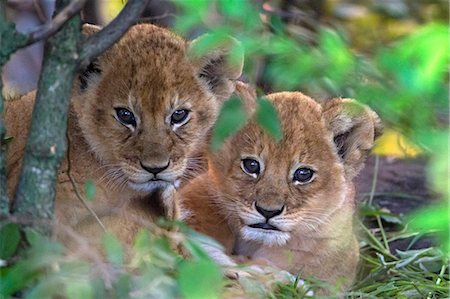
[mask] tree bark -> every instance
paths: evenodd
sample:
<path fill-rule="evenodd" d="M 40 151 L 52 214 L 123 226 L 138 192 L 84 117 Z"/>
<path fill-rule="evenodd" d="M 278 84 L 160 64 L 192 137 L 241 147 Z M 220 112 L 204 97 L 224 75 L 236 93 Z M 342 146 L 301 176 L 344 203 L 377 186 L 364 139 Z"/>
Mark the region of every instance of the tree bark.
<path fill-rule="evenodd" d="M 78 63 L 78 49 L 81 39 L 80 29 L 81 21 L 79 14 L 75 16 L 62 26 L 61 30 L 47 40 L 44 50 L 43 66 L 38 85 L 38 90 L 32 116 L 31 127 L 26 146 L 22 169 L 13 208 L 13 213 L 21 216 L 39 220 L 36 228 L 45 232 L 49 231 L 48 224 L 53 218 L 55 191 L 55 183 L 61 161 L 65 155 L 67 144 L 66 140 L 67 118 L 72 87 L 72 83 L 75 77 Z M 60 11 L 65 6 L 69 5 L 71 0 L 57 0 L 56 5 L 56 11 Z"/>
<path fill-rule="evenodd" d="M 5 137 L 6 137 L 5 125 L 3 121 L 4 100 L 2 92 L 3 88 L 3 82 L 0 76 L 0 216 L 8 215 L 9 211 L 9 200 L 7 194 L 7 190 L 6 185 L 7 187 L 6 174 L 6 166 L 5 147 L 6 141 Z M 0 74 L 1 72 L 1 66 L 0 68 Z"/>

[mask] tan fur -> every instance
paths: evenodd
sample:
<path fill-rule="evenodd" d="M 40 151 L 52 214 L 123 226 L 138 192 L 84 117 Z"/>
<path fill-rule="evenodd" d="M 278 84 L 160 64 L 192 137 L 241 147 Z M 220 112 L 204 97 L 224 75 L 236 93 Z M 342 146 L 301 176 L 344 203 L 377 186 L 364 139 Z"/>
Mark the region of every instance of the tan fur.
<path fill-rule="evenodd" d="M 227 253 L 248 256 L 255 260 L 265 260 L 270 264 L 295 274 L 300 273 L 300 277 L 311 276 L 333 283 L 340 282 L 347 286 L 354 278 L 359 256 L 358 246 L 352 226 L 352 216 L 354 212 L 354 188 L 352 180 L 361 168 L 368 152 L 382 129 L 377 115 L 367 107 L 357 104 L 354 100 L 336 99 L 321 105 L 299 92 L 284 92 L 268 95 L 269 99 L 274 105 L 280 115 L 283 132 L 283 139 L 278 143 L 264 131 L 253 119 L 233 137 L 228 139 L 220 151 L 209 154 L 209 172 L 192 181 L 181 190 L 182 203 L 191 213 L 187 221 L 192 227 L 220 241 L 225 247 Z M 255 210 L 255 204 L 267 210 L 284 210 L 281 214 L 269 219 L 270 223 L 280 231 L 251 228 L 247 225 L 265 222 L 265 218 Z M 241 159 L 247 157 L 258 157 L 263 169 L 256 179 L 241 170 Z M 315 177 L 309 184 L 295 185 L 293 181 L 293 172 L 300 167 L 307 167 L 315 170 Z"/>
<path fill-rule="evenodd" d="M 85 84 L 75 83 L 68 122 L 69 151 L 61 166 L 57 184 L 56 212 L 57 218 L 62 224 L 76 229 L 92 238 L 101 231 L 92 216 L 77 198 L 68 176 L 68 161 L 71 165 L 70 172 L 75 180 L 75 187 L 83 194 L 85 181 L 93 180 L 96 186 L 95 198 L 89 204 L 99 215 L 108 230 L 116 233 L 123 240 L 129 244 L 137 230 L 147 221 L 165 215 L 172 219 L 180 217 L 180 209 L 176 200 L 176 189 L 190 165 L 190 156 L 201 144 L 216 118 L 221 103 L 233 93 L 235 81 L 242 71 L 242 58 L 233 64 L 227 61 L 230 41 L 214 50 L 203 54 L 201 66 L 198 62 L 198 57 L 192 57 L 190 43 L 167 30 L 148 24 L 132 26 L 120 41 L 93 63 L 94 68 L 100 69 L 101 73 L 89 72 L 81 77 Z M 13 196 L 19 173 L 30 122 L 35 93 L 29 93 L 21 99 L 7 103 L 5 118 L 8 136 L 15 137 L 8 147 L 7 168 L 9 196 Z M 170 122 L 170 117 L 175 109 L 190 109 L 190 120 L 184 125 L 174 129 Z M 136 128 L 129 128 L 118 120 L 116 111 L 117 107 L 129 109 L 136 116 Z M 149 167 L 162 167 L 169 162 L 169 167 L 158 175 L 159 182 L 150 181 L 154 176 L 141 167 L 141 163 Z M 88 25 L 82 29 L 88 35 L 98 32 L 99 28 Z"/>

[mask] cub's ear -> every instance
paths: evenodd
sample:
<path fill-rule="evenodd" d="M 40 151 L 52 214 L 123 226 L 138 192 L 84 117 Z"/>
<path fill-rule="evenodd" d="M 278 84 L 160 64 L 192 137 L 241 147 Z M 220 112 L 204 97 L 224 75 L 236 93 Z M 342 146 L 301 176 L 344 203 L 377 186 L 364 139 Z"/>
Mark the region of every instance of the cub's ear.
<path fill-rule="evenodd" d="M 337 152 L 344 164 L 346 177 L 351 180 L 357 175 L 362 168 L 369 152 L 373 147 L 375 139 L 381 135 L 383 127 L 381 122 L 377 114 L 367 106 L 360 104 L 354 100 L 337 98 L 326 102 L 323 106 L 323 114 L 328 128 L 332 133 Z"/>
<path fill-rule="evenodd" d="M 234 94 L 240 98 L 244 106 L 246 112 L 250 115 L 256 110 L 257 96 L 256 89 L 252 86 L 246 83 L 244 83 L 240 81 L 236 81 L 235 90 Z"/>
<path fill-rule="evenodd" d="M 79 91 L 83 91 L 87 89 L 94 78 L 101 74 L 100 62 L 98 58 L 96 58 L 86 67 L 79 72 Z M 101 27 L 94 25 L 85 23 L 82 27 L 82 33 L 86 39 L 87 38 L 93 35 L 101 30 Z"/>
<path fill-rule="evenodd" d="M 218 41 L 211 35 L 206 34 L 190 42 L 187 50 L 188 56 L 196 69 L 198 77 L 205 83 L 208 88 L 216 97 L 221 103 L 229 98 L 235 89 L 235 81 L 241 76 L 243 67 L 244 58 L 244 54 L 242 46 L 238 40 L 228 36 Z"/>

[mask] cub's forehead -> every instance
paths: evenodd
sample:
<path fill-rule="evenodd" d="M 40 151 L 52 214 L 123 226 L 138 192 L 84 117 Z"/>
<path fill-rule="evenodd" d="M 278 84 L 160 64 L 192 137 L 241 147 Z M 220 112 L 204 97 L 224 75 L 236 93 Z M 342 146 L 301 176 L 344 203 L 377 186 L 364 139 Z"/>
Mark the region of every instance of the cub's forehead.
<path fill-rule="evenodd" d="M 127 99 L 131 93 L 131 98 L 140 104 L 151 106 L 155 104 L 173 102 L 185 99 L 194 102 L 205 97 L 205 91 L 197 79 L 193 68 L 186 55 L 186 41 L 168 30 L 149 24 L 141 24 L 132 27 L 116 45 L 106 53 L 103 63 L 105 73 L 103 77 L 105 81 L 117 82 L 116 86 L 108 87 L 114 89 L 120 89 L 122 94 L 126 95 Z"/>
<path fill-rule="evenodd" d="M 113 51 L 123 52 L 130 54 L 136 54 L 136 59 L 139 59 L 143 57 L 155 55 L 171 57 L 175 56 L 184 55 L 186 48 L 186 42 L 184 39 L 168 30 L 149 24 L 142 24 L 131 27 L 113 48 Z"/>
<path fill-rule="evenodd" d="M 193 75 L 193 71 L 192 66 L 186 56 L 186 48 L 187 44 L 185 40 L 173 33 L 165 29 L 149 24 L 141 24 L 131 27 L 129 30 L 106 54 L 105 62 L 111 71 L 119 75 L 135 77 L 145 77 L 146 82 L 157 84 L 164 84 L 166 80 L 175 81 L 179 81 L 187 75 Z"/>
<path fill-rule="evenodd" d="M 256 153 L 265 152 L 272 156 L 280 156 L 280 158 L 307 156 L 311 159 L 315 158 L 320 159 L 320 155 L 325 155 L 332 154 L 333 150 L 331 139 L 331 134 L 328 130 L 322 115 L 322 109 L 321 105 L 312 99 L 298 92 L 285 92 L 268 95 L 267 98 L 271 101 L 278 113 L 282 130 L 282 139 L 277 142 L 253 120 L 246 126 L 240 135 L 240 139 L 246 151 L 252 151 Z"/>

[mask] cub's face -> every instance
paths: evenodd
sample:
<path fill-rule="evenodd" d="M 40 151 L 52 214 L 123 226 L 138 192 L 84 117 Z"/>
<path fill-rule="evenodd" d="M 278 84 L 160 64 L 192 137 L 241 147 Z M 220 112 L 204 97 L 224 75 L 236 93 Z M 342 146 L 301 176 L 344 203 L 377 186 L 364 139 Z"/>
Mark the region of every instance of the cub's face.
<path fill-rule="evenodd" d="M 215 121 L 221 102 L 227 98 L 233 90 L 232 82 L 240 75 L 242 64 L 230 66 L 223 60 L 217 61 L 227 53 L 218 51 L 211 58 L 206 55 L 204 65 L 188 55 L 190 44 L 166 30 L 150 25 L 138 25 L 131 28 L 118 43 L 95 62 L 81 79 L 81 91 L 77 101 L 80 106 L 80 126 L 86 139 L 97 158 L 104 163 L 107 178 L 119 187 L 129 187 L 135 190 L 148 192 L 171 184 L 176 186 L 189 164 L 189 156 L 202 140 Z"/>
<path fill-rule="evenodd" d="M 282 123 L 283 139 L 278 143 L 268 135 L 252 120 L 239 133 L 226 143 L 223 149 L 211 157 L 213 177 L 220 189 L 220 202 L 229 218 L 230 225 L 245 239 L 259 242 L 269 245 L 284 245 L 294 232 L 307 236 L 312 234 L 327 222 L 332 213 L 343 205 L 353 175 L 351 171 L 346 171 L 346 167 L 350 169 L 353 165 L 346 165 L 344 156 L 339 155 L 340 150 L 357 149 L 357 143 L 345 148 L 335 143 L 335 139 L 343 134 L 334 134 L 330 126 L 332 120 L 328 120 L 321 105 L 300 93 L 281 93 L 268 96 L 277 109 Z M 368 139 L 374 139 L 374 127 L 372 126 Z M 364 151 L 368 150 L 364 144 Z"/>

